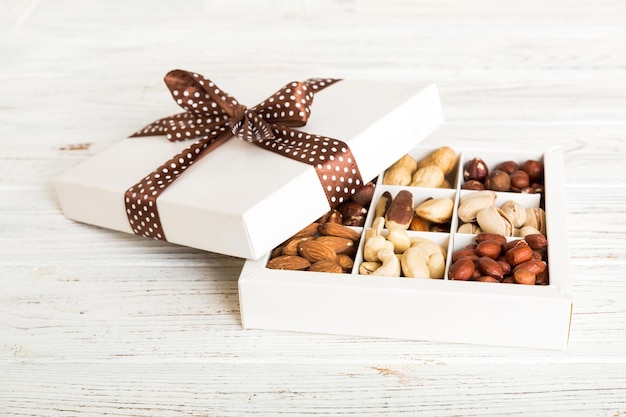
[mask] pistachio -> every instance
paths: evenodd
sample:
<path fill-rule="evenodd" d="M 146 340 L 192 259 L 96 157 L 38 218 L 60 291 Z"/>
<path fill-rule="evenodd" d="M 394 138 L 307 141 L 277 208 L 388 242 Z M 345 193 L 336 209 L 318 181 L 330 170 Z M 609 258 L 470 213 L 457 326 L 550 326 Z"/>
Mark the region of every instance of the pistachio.
<path fill-rule="evenodd" d="M 427 221 L 435 223 L 445 223 L 451 220 L 454 203 L 451 198 L 432 198 L 422 203 L 415 208 L 415 213 L 421 218 Z"/>
<path fill-rule="evenodd" d="M 529 235 L 538 234 L 543 234 L 540 231 L 535 228 L 531 226 L 524 226 L 518 230 L 518 237 L 524 238 Z"/>
<path fill-rule="evenodd" d="M 483 232 L 499 234 L 505 236 L 511 236 L 512 232 L 512 226 L 510 222 L 506 217 L 502 215 L 500 209 L 493 207 L 481 209 L 477 214 L 476 220 Z"/>
<path fill-rule="evenodd" d="M 476 216 L 479 211 L 485 208 L 495 207 L 495 203 L 497 196 L 496 192 L 489 190 L 482 190 L 467 195 L 461 199 L 458 209 L 458 216 L 461 221 L 465 223 L 468 223 L 476 221 Z"/>
<path fill-rule="evenodd" d="M 545 223 L 546 216 L 545 215 L 545 211 L 541 208 L 527 208 L 526 211 L 527 219 L 523 226 L 529 226 L 537 230 L 544 235 L 546 234 Z"/>
<path fill-rule="evenodd" d="M 457 228 L 457 233 L 472 234 L 477 234 L 481 232 L 480 228 L 477 224 L 473 223 L 464 223 Z"/>
<path fill-rule="evenodd" d="M 515 228 L 521 228 L 526 221 L 527 215 L 525 210 L 522 205 L 513 200 L 509 200 L 502 204 L 500 208 L 511 222 Z"/>

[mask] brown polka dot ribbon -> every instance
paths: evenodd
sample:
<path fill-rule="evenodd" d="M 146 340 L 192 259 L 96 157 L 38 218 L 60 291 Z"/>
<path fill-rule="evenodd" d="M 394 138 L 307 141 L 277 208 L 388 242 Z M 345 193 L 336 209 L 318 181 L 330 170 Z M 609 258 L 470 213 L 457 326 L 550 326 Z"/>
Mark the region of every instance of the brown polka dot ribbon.
<path fill-rule="evenodd" d="M 159 240 L 166 240 L 157 209 L 156 200 L 165 189 L 197 160 L 211 151 L 233 136 L 289 158 L 314 166 L 331 207 L 335 207 L 355 192 L 363 183 L 357 164 L 347 144 L 339 140 L 302 132 L 293 128 L 304 126 L 308 120 L 314 93 L 341 80 L 335 79 L 310 79 L 303 82 L 290 82 L 270 97 L 252 108 L 247 108 L 202 75 L 181 70 L 173 70 L 166 75 L 164 80 L 177 104 L 186 112 L 156 120 L 130 137 L 165 135 L 169 141 L 194 140 L 192 144 L 156 169 L 125 192 L 125 206 L 129 222 L 134 233 Z"/>

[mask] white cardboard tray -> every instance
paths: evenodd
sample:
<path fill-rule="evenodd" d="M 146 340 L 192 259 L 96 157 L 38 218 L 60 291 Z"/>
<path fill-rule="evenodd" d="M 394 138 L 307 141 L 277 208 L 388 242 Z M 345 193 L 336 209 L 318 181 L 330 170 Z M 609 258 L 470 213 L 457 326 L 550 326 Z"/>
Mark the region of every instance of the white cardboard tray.
<path fill-rule="evenodd" d="M 245 263 L 239 279 L 239 293 L 243 328 L 251 328 L 451 342 L 556 349 L 565 349 L 568 342 L 572 308 L 572 280 L 569 268 L 562 154 L 559 147 L 542 151 L 532 152 L 456 149 L 460 156 L 456 171 L 459 175 L 465 160 L 479 156 L 493 165 L 506 160 L 542 159 L 545 167 L 545 203 L 550 281 L 548 286 L 528 286 L 516 284 L 497 284 L 482 282 L 379 277 L 358 275 L 360 248 L 352 274 L 343 274 L 273 270 L 266 268 L 269 255 Z M 432 238 L 447 248 L 449 254 L 468 243 L 475 235 L 455 234 L 456 227 L 453 223 L 450 233 L 435 233 Z M 411 190 L 426 196 L 438 192 L 454 194 L 458 205 L 461 181 L 457 179 L 454 190 L 429 189 Z M 506 193 L 502 198 L 521 198 L 527 204 L 538 204 L 538 199 L 515 193 Z M 373 202 L 386 190 L 394 192 L 404 187 L 385 186 L 378 184 Z M 416 158 L 427 155 L 432 149 L 419 147 L 410 152 Z M 372 223 L 372 216 L 368 216 L 365 228 Z"/>

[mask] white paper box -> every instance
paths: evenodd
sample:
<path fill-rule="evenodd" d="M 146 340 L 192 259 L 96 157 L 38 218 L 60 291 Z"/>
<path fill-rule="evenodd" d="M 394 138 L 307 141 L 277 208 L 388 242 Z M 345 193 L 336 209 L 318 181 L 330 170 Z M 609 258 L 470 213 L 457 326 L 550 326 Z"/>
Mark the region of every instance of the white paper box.
<path fill-rule="evenodd" d="M 565 349 L 568 343 L 572 306 L 572 279 L 569 271 L 563 167 L 561 151 L 557 148 L 537 153 L 485 150 L 459 150 L 460 156 L 456 171 L 457 179 L 455 188 L 450 190 L 433 189 L 411 190 L 415 195 L 421 193 L 424 198 L 441 192 L 455 195 L 455 215 L 461 193 L 459 175 L 465 160 L 478 156 L 494 164 L 508 160 L 542 159 L 545 166 L 545 204 L 550 280 L 548 286 L 537 286 L 467 281 L 447 280 L 451 254 L 474 239 L 475 235 L 455 233 L 457 226 L 453 220 L 450 233 L 424 233 L 449 251 L 445 279 L 416 279 L 358 275 L 358 265 L 362 259 L 362 241 L 352 274 L 336 274 L 302 271 L 271 270 L 265 267 L 269 256 L 245 263 L 239 279 L 239 289 L 242 323 L 245 328 L 253 328 L 408 339 L 555 349 Z M 538 195 L 533 196 L 514 193 L 501 193 L 498 200 L 518 199 L 530 207 L 539 203 Z M 405 187 L 384 186 L 378 183 L 374 203 L 384 190 L 391 190 L 392 194 Z M 417 157 L 425 155 L 433 149 L 417 148 L 410 153 Z M 365 228 L 372 223 L 371 209 Z"/>
<path fill-rule="evenodd" d="M 327 200 L 313 167 L 281 156 L 236 139 L 231 139 L 196 163 L 158 198 L 157 203 L 164 232 L 170 242 L 209 251 L 255 260 L 303 227 L 329 210 Z M 357 162 L 364 181 L 370 181 L 383 169 L 419 143 L 442 123 L 443 117 L 437 89 L 432 85 L 410 83 L 343 80 L 315 94 L 308 124 L 300 130 L 346 141 Z M 125 211 L 123 194 L 126 190 L 181 150 L 189 146 L 189 142 L 169 142 L 162 136 L 126 139 L 58 177 L 55 181 L 59 199 L 65 215 L 71 219 L 132 234 Z M 249 79 L 221 86 L 245 105 L 253 106 L 272 94 L 290 80 L 275 84 L 264 82 L 253 84 Z"/>

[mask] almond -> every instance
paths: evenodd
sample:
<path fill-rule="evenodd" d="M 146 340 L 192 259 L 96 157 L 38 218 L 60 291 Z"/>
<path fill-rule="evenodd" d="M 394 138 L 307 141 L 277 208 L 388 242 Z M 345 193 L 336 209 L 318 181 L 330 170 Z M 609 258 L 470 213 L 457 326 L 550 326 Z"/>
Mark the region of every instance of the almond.
<path fill-rule="evenodd" d="M 326 236 L 332 236 L 345 238 L 349 239 L 353 241 L 358 241 L 360 237 L 359 233 L 349 227 L 334 223 L 325 223 L 318 226 L 319 234 Z"/>
<path fill-rule="evenodd" d="M 318 231 L 319 225 L 319 223 L 315 222 L 310 224 L 292 236 L 292 238 L 307 237 L 311 237 L 316 235 Z"/>
<path fill-rule="evenodd" d="M 330 260 L 335 261 L 337 256 L 336 252 L 332 249 L 322 243 L 315 240 L 307 240 L 301 241 L 298 245 L 298 251 L 299 255 L 312 263 L 322 260 Z"/>
<path fill-rule="evenodd" d="M 282 251 L 282 255 L 298 255 L 298 244 L 303 241 L 313 239 L 313 237 L 294 237 L 287 241 L 283 247 Z"/>
<path fill-rule="evenodd" d="M 341 266 L 344 271 L 348 272 L 352 270 L 354 263 L 353 259 L 349 256 L 344 254 L 338 254 L 337 257 L 337 263 Z"/>
<path fill-rule="evenodd" d="M 353 255 L 356 250 L 356 245 L 354 241 L 350 239 L 342 237 L 334 236 L 319 236 L 314 240 L 325 245 L 332 249 L 336 254 L 342 254 Z"/>
<path fill-rule="evenodd" d="M 291 270 L 304 270 L 308 268 L 311 264 L 309 261 L 299 256 L 284 255 L 271 259 L 266 266 L 270 269 Z"/>
<path fill-rule="evenodd" d="M 343 269 L 341 265 L 333 261 L 327 260 L 320 260 L 315 262 L 309 267 L 308 271 L 318 272 L 335 273 L 342 273 Z"/>

